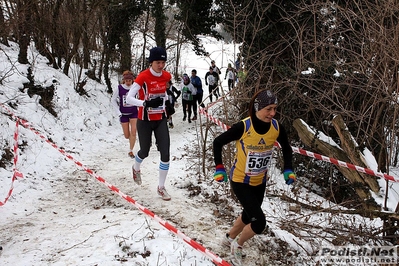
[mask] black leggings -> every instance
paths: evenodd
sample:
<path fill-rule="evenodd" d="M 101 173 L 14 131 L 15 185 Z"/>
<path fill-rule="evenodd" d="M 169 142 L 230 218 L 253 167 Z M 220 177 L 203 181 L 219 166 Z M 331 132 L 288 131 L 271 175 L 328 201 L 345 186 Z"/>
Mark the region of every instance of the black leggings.
<path fill-rule="evenodd" d="M 137 129 L 140 147 L 140 149 L 137 154 L 141 159 L 148 157 L 149 151 L 151 146 L 152 138 L 152 132 L 154 132 L 156 143 L 160 152 L 160 158 L 162 162 L 169 162 L 170 158 L 170 141 L 169 130 L 167 124 L 167 120 L 164 116 L 162 120 L 152 121 L 145 121 L 138 119 L 137 122 Z"/>
<path fill-rule="evenodd" d="M 205 106 L 203 102 L 202 104 L 203 94 L 204 93 L 197 93 L 195 96 L 195 102 L 203 108 L 205 108 Z M 196 106 L 193 105 L 196 111 L 197 107 L 197 104 L 194 105 Z M 195 113 L 196 115 L 196 112 Z"/>
<path fill-rule="evenodd" d="M 235 182 L 231 181 L 231 186 L 235 195 L 240 202 L 243 208 L 242 216 L 242 220 L 245 225 L 250 223 L 253 231 L 257 234 L 261 234 L 266 226 L 266 221 L 265 216 L 261 207 L 265 193 L 266 183 L 256 186 L 251 186 L 247 184 Z"/>
<path fill-rule="evenodd" d="M 212 96 L 213 94 L 216 98 L 217 101 L 218 97 L 217 91 L 216 89 L 217 85 L 209 85 L 208 88 L 209 92 L 209 96 L 211 103 L 212 101 Z"/>
<path fill-rule="evenodd" d="M 183 114 L 185 118 L 187 116 L 186 113 L 187 112 L 188 114 L 188 118 L 191 118 L 192 110 L 192 105 L 193 101 L 185 100 L 183 98 L 182 102 Z"/>
<path fill-rule="evenodd" d="M 228 89 L 230 92 L 233 87 L 234 89 L 234 79 L 228 79 Z"/>

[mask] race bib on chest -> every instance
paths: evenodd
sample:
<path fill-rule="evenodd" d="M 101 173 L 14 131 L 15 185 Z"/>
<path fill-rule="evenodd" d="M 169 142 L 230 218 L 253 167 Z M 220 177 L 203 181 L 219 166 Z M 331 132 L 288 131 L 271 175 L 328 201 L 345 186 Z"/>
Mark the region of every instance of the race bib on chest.
<path fill-rule="evenodd" d="M 210 75 L 209 77 L 208 75 L 208 82 L 210 85 L 214 85 L 216 82 L 216 80 L 214 76 Z"/>
<path fill-rule="evenodd" d="M 148 115 L 149 114 L 156 114 L 163 113 L 164 111 L 164 104 L 158 107 L 152 108 L 147 108 Z M 158 97 L 162 98 L 164 103 L 165 103 L 166 97 L 165 93 L 153 93 L 148 95 L 148 99 L 150 100 L 154 99 Z"/>
<path fill-rule="evenodd" d="M 268 168 L 268 165 L 272 157 L 272 150 L 271 150 L 263 152 L 249 151 L 247 157 L 245 172 L 246 175 L 251 176 L 255 176 L 266 172 Z"/>
<path fill-rule="evenodd" d="M 182 96 L 183 100 L 187 100 L 188 102 L 190 100 L 190 96 L 192 96 L 188 93 L 184 92 Z"/>
<path fill-rule="evenodd" d="M 126 101 L 127 95 L 123 95 L 122 98 L 122 102 L 124 107 L 131 107 L 135 105 L 128 104 Z"/>

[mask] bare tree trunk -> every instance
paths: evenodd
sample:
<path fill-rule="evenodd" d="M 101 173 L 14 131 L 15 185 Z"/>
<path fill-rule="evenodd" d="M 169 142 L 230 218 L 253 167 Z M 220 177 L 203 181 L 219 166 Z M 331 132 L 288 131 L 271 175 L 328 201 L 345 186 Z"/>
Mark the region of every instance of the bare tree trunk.
<path fill-rule="evenodd" d="M 370 168 L 364 160 L 363 156 L 359 150 L 357 143 L 355 143 L 353 137 L 348 130 L 348 129 L 343 120 L 341 115 L 338 115 L 333 118 L 332 123 L 340 138 L 341 142 L 341 146 L 346 153 L 349 158 L 349 161 L 358 166 L 365 168 Z M 375 177 L 362 173 L 358 173 L 368 185 L 375 194 L 379 192 L 380 188 L 377 181 Z"/>
<path fill-rule="evenodd" d="M 84 16 L 82 26 L 83 29 L 82 34 L 82 39 L 83 59 L 83 64 L 82 68 L 89 69 L 90 57 L 90 50 L 89 52 L 90 45 L 90 41 L 88 33 L 89 28 L 88 23 L 89 18 L 87 17 L 89 16 L 85 14 L 88 14 L 87 2 L 88 1 L 84 0 L 82 5 Z M 93 74 L 95 78 L 95 70 Z"/>
<path fill-rule="evenodd" d="M 10 29 L 6 26 L 4 18 L 3 9 L 2 5 L 1 7 L 0 5 L 0 43 L 5 44 L 3 45 L 9 46 L 8 39 L 8 33 Z"/>
<path fill-rule="evenodd" d="M 19 18 L 18 23 L 18 41 L 19 47 L 18 62 L 22 64 L 28 64 L 29 62 L 27 56 L 27 50 L 29 45 L 30 39 L 30 33 L 29 26 L 30 28 L 31 8 L 31 1 L 18 0 L 17 3 L 17 13 Z"/>
<path fill-rule="evenodd" d="M 145 55 L 146 54 L 147 38 L 147 33 L 149 26 L 150 14 L 149 7 L 146 12 L 145 22 L 144 24 L 144 28 L 142 33 L 143 37 L 142 57 L 142 69 L 144 69 L 146 68 L 148 63 L 147 62 Z M 147 2 L 148 4 L 148 1 Z"/>
<path fill-rule="evenodd" d="M 174 76 L 175 80 L 178 80 L 179 78 L 179 70 L 181 54 L 181 48 L 183 44 L 183 43 L 181 40 L 182 37 L 180 32 L 179 30 L 177 34 L 176 49 L 175 63 Z"/>
<path fill-rule="evenodd" d="M 157 46 L 160 46 L 166 48 L 166 41 L 165 28 L 166 16 L 165 16 L 163 0 L 155 0 L 153 9 L 152 13 L 155 19 L 155 29 L 154 31 L 155 39 Z"/>
<path fill-rule="evenodd" d="M 61 7 L 63 0 L 56 0 L 54 6 L 51 24 L 51 36 L 50 34 L 49 38 L 51 41 L 51 47 L 53 58 L 54 58 L 53 63 L 53 68 L 57 69 L 61 67 L 61 61 L 62 53 L 60 52 L 61 48 L 60 48 L 62 44 L 60 42 L 61 34 L 59 30 L 58 29 L 58 19 L 60 12 Z"/>
<path fill-rule="evenodd" d="M 326 156 L 347 162 L 349 159 L 347 155 L 340 149 L 328 143 L 321 140 L 315 136 L 314 132 L 310 131 L 308 125 L 300 119 L 295 119 L 293 126 L 297 131 L 300 138 L 307 146 L 311 147 L 319 153 L 323 154 Z M 350 183 L 355 184 L 354 189 L 358 195 L 369 208 L 375 209 L 375 207 L 369 206 L 366 202 L 371 196 L 370 192 L 368 191 L 369 187 L 357 171 L 352 170 L 344 167 L 339 167 L 338 169 L 347 179 Z"/>
<path fill-rule="evenodd" d="M 109 66 L 110 62 L 109 57 L 109 52 L 105 52 L 104 70 L 104 79 L 107 86 L 107 91 L 108 93 L 112 93 L 112 86 L 111 81 L 109 77 Z"/>
<path fill-rule="evenodd" d="M 121 60 L 120 65 L 121 63 L 121 70 L 120 68 L 121 73 L 126 70 L 131 70 L 132 64 L 132 59 L 131 40 L 131 36 L 129 31 L 126 31 L 122 33 L 123 35 L 123 40 L 121 43 L 120 52 L 121 56 Z"/>

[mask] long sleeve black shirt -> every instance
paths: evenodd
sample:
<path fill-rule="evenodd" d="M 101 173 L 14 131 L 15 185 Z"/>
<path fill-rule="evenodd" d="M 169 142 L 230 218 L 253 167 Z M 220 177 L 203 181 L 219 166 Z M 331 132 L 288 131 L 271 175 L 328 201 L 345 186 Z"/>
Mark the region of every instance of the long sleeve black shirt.
<path fill-rule="evenodd" d="M 223 146 L 233 141 L 239 140 L 244 133 L 245 127 L 244 123 L 241 121 L 232 126 L 232 127 L 214 139 L 213 144 L 213 149 L 214 159 L 215 165 L 222 164 L 222 150 Z M 282 150 L 284 162 L 284 169 L 293 169 L 292 162 L 292 149 L 289 143 L 287 134 L 283 126 L 279 123 L 279 135 L 277 141 L 280 145 Z M 271 124 L 270 122 L 264 122 L 259 119 L 254 115 L 251 118 L 253 127 L 258 134 L 263 134 L 267 133 L 270 128 Z"/>

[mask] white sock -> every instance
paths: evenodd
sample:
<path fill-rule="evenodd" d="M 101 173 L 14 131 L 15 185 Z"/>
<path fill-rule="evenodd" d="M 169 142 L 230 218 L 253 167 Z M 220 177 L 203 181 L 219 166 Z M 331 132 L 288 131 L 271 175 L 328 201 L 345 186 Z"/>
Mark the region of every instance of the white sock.
<path fill-rule="evenodd" d="M 237 241 L 233 241 L 232 243 L 235 247 L 242 248 L 242 246 L 238 244 L 238 242 Z"/>
<path fill-rule="evenodd" d="M 226 233 L 226 238 L 229 240 L 230 244 L 233 240 L 234 242 L 234 239 L 230 237 L 229 233 Z"/>
<path fill-rule="evenodd" d="M 136 153 L 135 157 L 135 161 L 133 167 L 134 170 L 136 171 L 140 171 L 140 167 L 143 160 L 144 159 L 141 159 Z"/>
<path fill-rule="evenodd" d="M 165 183 L 169 168 L 169 162 L 162 162 L 161 160 L 159 167 L 159 188 L 160 188 L 164 187 Z"/>

